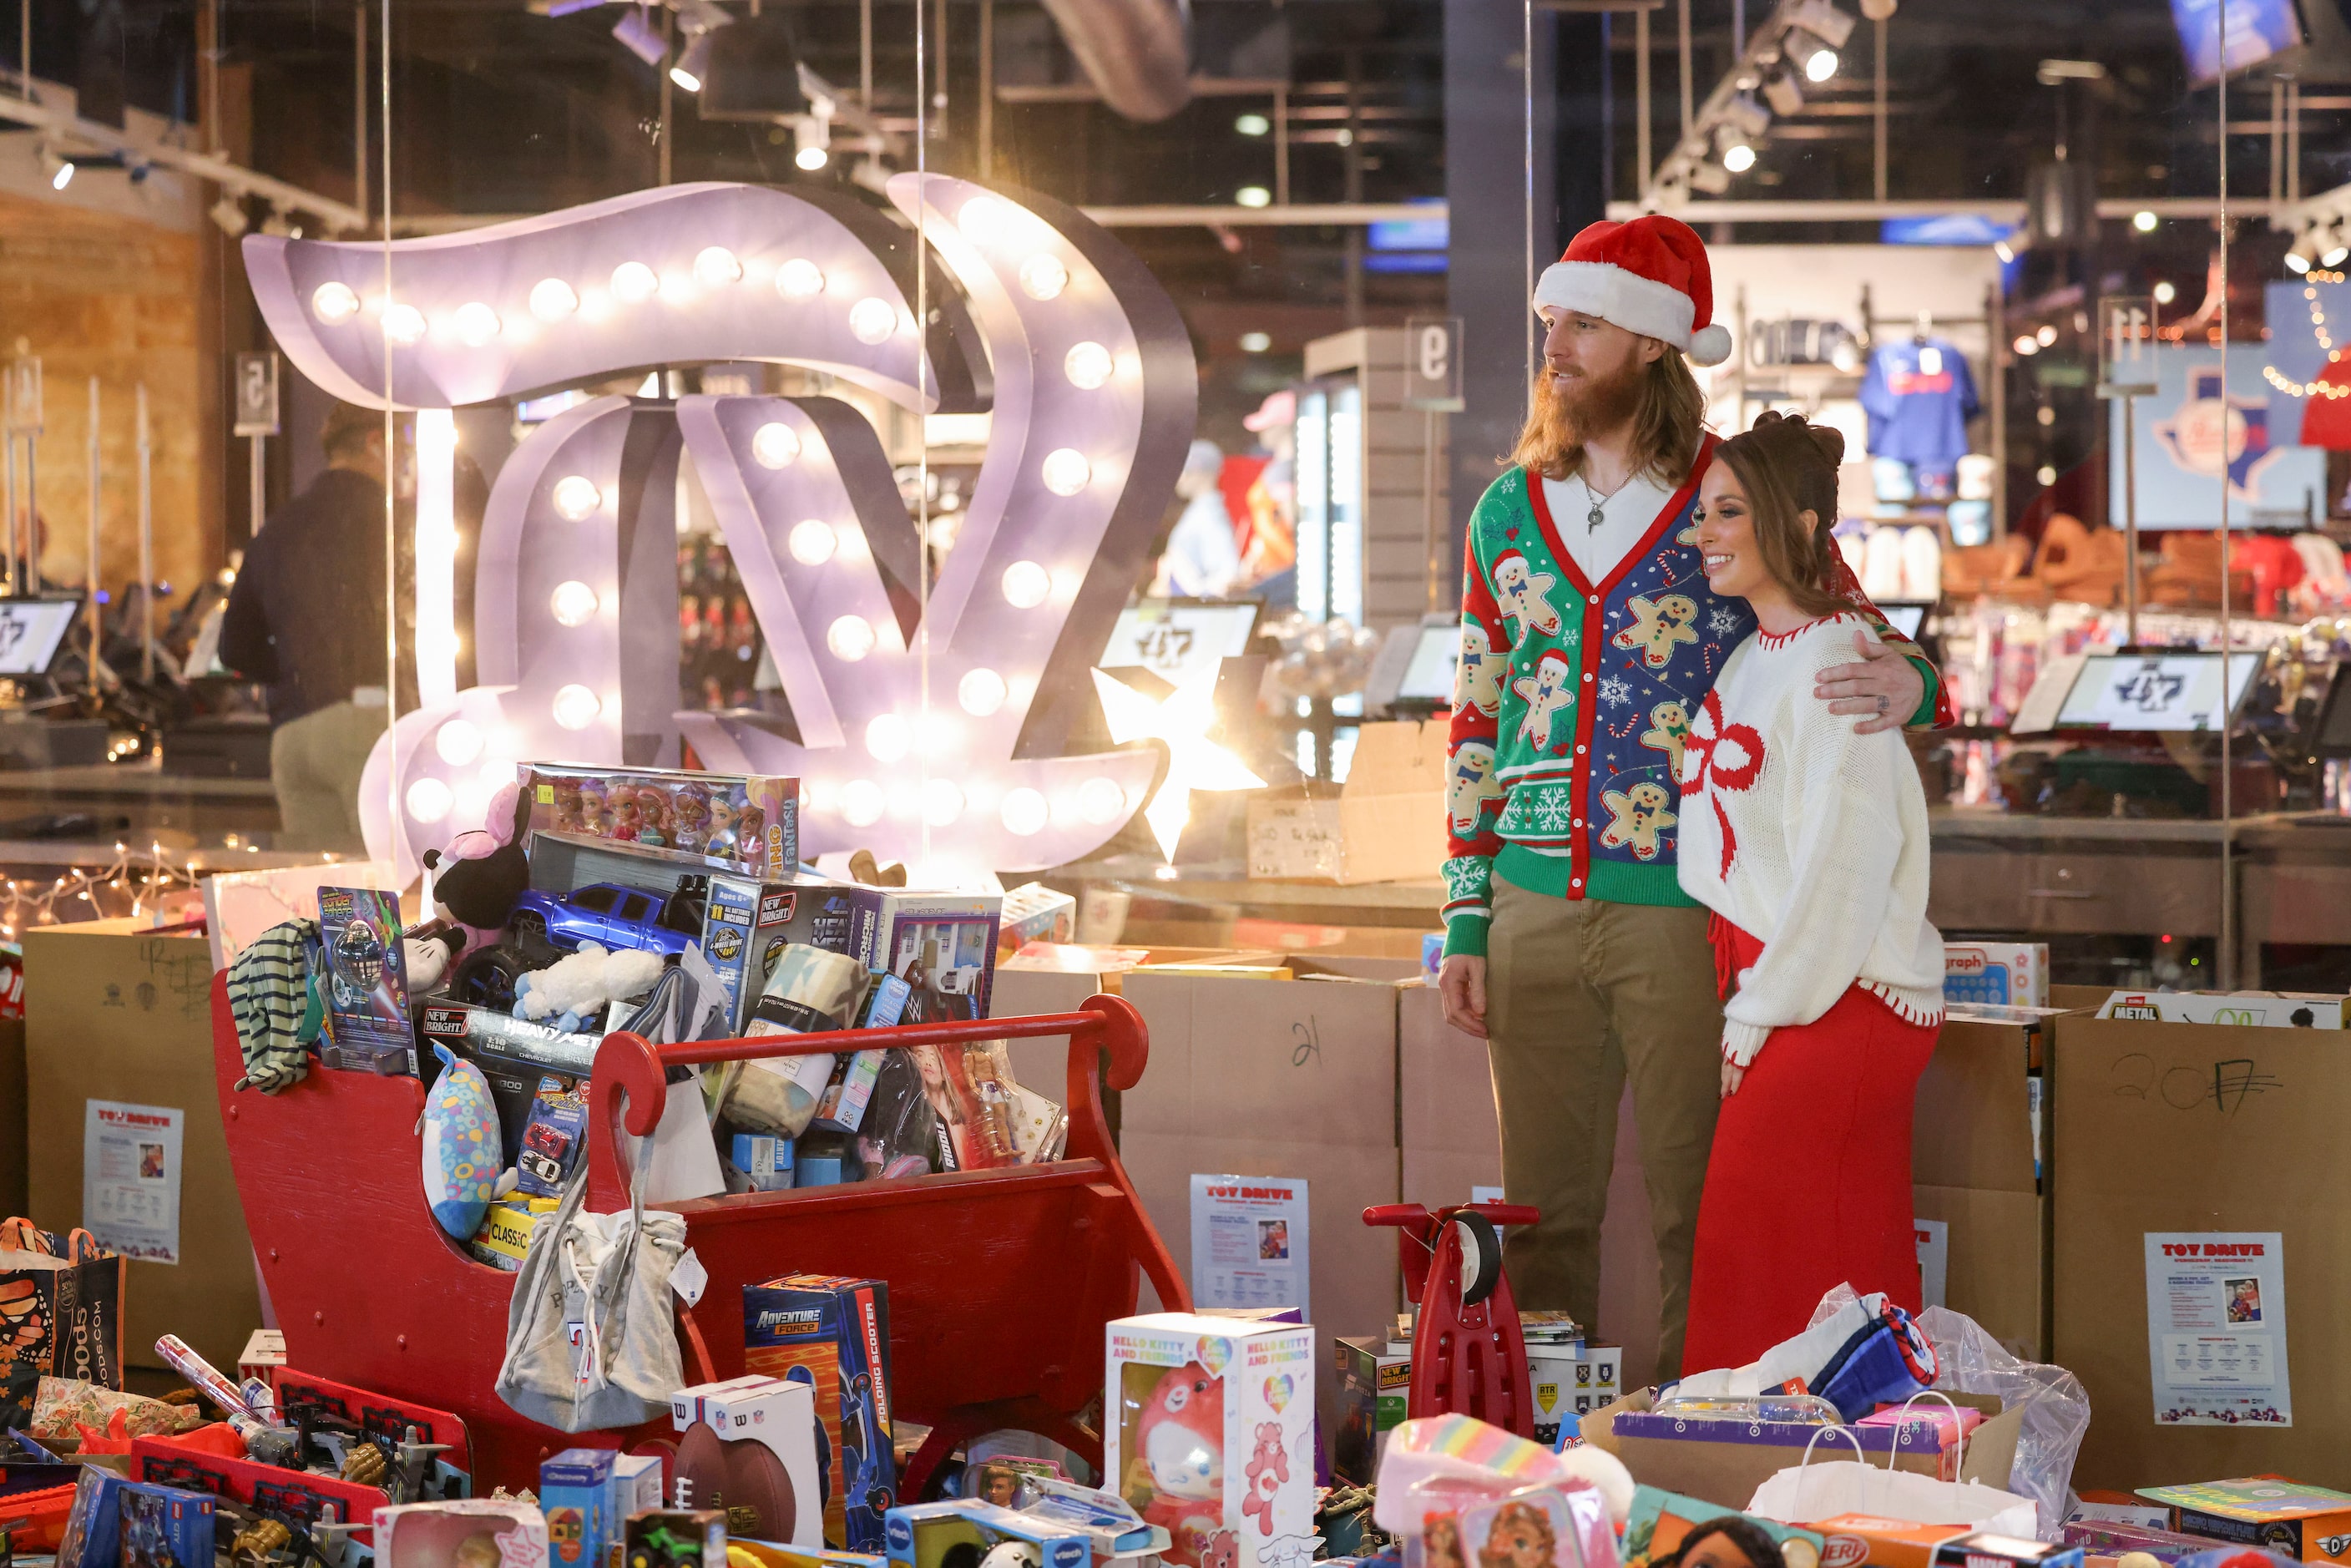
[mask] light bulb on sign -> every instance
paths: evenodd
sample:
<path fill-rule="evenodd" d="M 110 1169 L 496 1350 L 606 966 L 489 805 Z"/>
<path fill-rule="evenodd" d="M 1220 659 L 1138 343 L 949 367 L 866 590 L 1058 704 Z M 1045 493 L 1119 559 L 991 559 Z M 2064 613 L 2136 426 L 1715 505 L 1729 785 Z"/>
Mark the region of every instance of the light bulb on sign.
<path fill-rule="evenodd" d="M 558 513 L 567 520 L 576 522 L 584 520 L 602 504 L 602 493 L 593 481 L 574 474 L 558 481 L 551 494 L 551 501 Z"/>
<path fill-rule="evenodd" d="M 1043 567 L 1034 561 L 1019 560 L 1007 568 L 1001 579 L 1002 591 L 1008 602 L 1019 609 L 1031 609 L 1042 603 L 1050 591 L 1050 577 Z"/>
<path fill-rule="evenodd" d="M 693 269 L 695 280 L 706 288 L 716 288 L 739 281 L 744 274 L 741 263 L 732 252 L 725 247 L 714 246 L 703 249 L 696 255 Z"/>
<path fill-rule="evenodd" d="M 1059 298 L 1069 282 L 1068 271 L 1059 259 L 1048 254 L 1041 253 L 1030 256 L 1021 264 L 1018 275 L 1023 291 L 1039 302 L 1048 302 Z"/>
<path fill-rule="evenodd" d="M 854 827 L 867 827 L 879 821 L 883 811 L 886 798 L 880 787 L 869 779 L 859 779 L 849 781 L 841 790 L 841 810 L 843 819 Z"/>
<path fill-rule="evenodd" d="M 971 198 L 964 203 L 957 215 L 957 227 L 965 237 L 975 245 L 987 246 L 1000 240 L 1005 236 L 1011 214 L 1003 203 L 994 198 L 983 195 Z"/>
<path fill-rule="evenodd" d="M 1031 788 L 1020 787 L 1008 791 L 1001 804 L 999 816 L 1007 831 L 1018 837 L 1030 837 L 1043 830 L 1050 819 L 1049 806 L 1044 794 Z"/>
<path fill-rule="evenodd" d="M 1058 496 L 1071 497 L 1084 489 L 1092 478 L 1092 468 L 1087 459 L 1073 448 L 1055 449 L 1045 457 L 1040 473 L 1047 488 Z"/>
<path fill-rule="evenodd" d="M 447 817 L 455 803 L 454 795 L 448 785 L 439 779 L 428 776 L 411 782 L 405 795 L 409 814 L 421 822 L 431 824 L 440 822 Z"/>
<path fill-rule="evenodd" d="M 839 547 L 839 538 L 831 527 L 820 519 L 809 518 L 794 526 L 788 538 L 788 548 L 794 559 L 806 566 L 821 566 L 832 558 Z"/>
<path fill-rule="evenodd" d="M 852 615 L 839 617 L 827 630 L 827 645 L 835 655 L 845 661 L 853 663 L 863 660 L 872 650 L 877 641 L 872 626 L 863 618 Z"/>
<path fill-rule="evenodd" d="M 551 595 L 549 604 L 550 612 L 559 624 L 569 628 L 581 625 L 593 616 L 599 607 L 598 596 L 584 581 L 568 580 L 558 585 Z"/>
<path fill-rule="evenodd" d="M 579 309 L 579 298 L 573 288 L 562 279 L 549 277 L 534 286 L 528 298 L 528 308 L 532 315 L 542 322 L 553 324 L 567 319 Z"/>
<path fill-rule="evenodd" d="M 312 311 L 322 323 L 340 326 L 360 313 L 360 302 L 352 289 L 340 282 L 331 281 L 320 286 L 314 293 L 312 298 Z"/>
<path fill-rule="evenodd" d="M 887 302 L 878 298 L 870 297 L 858 300 L 849 312 L 849 323 L 852 333 L 859 341 L 869 346 L 875 346 L 888 340 L 897 324 L 896 313 Z"/>
<path fill-rule="evenodd" d="M 611 277 L 611 291 L 614 298 L 624 303 L 637 303 L 652 298 L 660 288 L 659 279 L 651 267 L 640 262 L 624 262 L 615 268 Z"/>
<path fill-rule="evenodd" d="M 502 329 L 502 323 L 496 310 L 485 302 L 473 301 L 461 306 L 455 314 L 455 323 L 461 340 L 470 347 L 480 347 L 496 339 Z"/>
<path fill-rule="evenodd" d="M 1087 822 L 1101 825 L 1116 821 L 1125 810 L 1125 793 L 1115 780 L 1105 777 L 1089 779 L 1081 788 L 1078 796 L 1078 810 Z"/>
<path fill-rule="evenodd" d="M 776 284 L 778 294 L 789 300 L 803 300 L 823 293 L 826 283 L 825 274 L 814 262 L 796 257 L 785 261 L 778 271 Z"/>
<path fill-rule="evenodd" d="M 550 710 L 555 722 L 564 729 L 577 731 L 586 727 L 597 718 L 602 706 L 596 695 L 583 685 L 565 685 L 556 693 Z"/>
<path fill-rule="evenodd" d="M 444 724 L 435 734 L 434 746 L 437 753 L 444 761 L 453 767 L 464 767 L 475 762 L 484 748 L 484 741 L 478 727 L 460 717 Z"/>
<path fill-rule="evenodd" d="M 1071 347 L 1064 358 L 1063 368 L 1070 382 L 1081 390 L 1096 390 L 1107 382 L 1114 369 L 1113 356 L 1103 345 L 1091 341 L 1081 341 Z"/>
<path fill-rule="evenodd" d="M 495 759 L 484 764 L 477 776 L 477 781 L 486 792 L 494 794 L 497 790 L 518 780 L 518 770 L 517 763 L 507 759 Z"/>
<path fill-rule="evenodd" d="M 901 716 L 892 713 L 878 716 L 868 724 L 864 737 L 866 750 L 875 760 L 885 763 L 893 763 L 904 758 L 911 746 L 911 728 Z"/>
<path fill-rule="evenodd" d="M 1008 695 L 1008 689 L 1003 677 L 992 669 L 976 668 L 966 673 L 958 684 L 957 695 L 959 704 L 967 713 L 979 717 L 990 716 L 1001 708 Z"/>
<path fill-rule="evenodd" d="M 413 346 L 426 335 L 425 317 L 415 307 L 402 303 L 395 303 L 386 308 L 383 317 L 383 332 L 388 340 L 399 346 Z"/>
<path fill-rule="evenodd" d="M 962 815 L 966 803 L 962 790 L 951 781 L 942 779 L 930 779 L 922 787 L 922 811 L 925 821 L 933 828 L 952 825 Z"/>
<path fill-rule="evenodd" d="M 755 459 L 763 466 L 771 470 L 780 469 L 792 464 L 800 454 L 801 444 L 796 432 L 789 426 L 779 422 L 771 422 L 759 427 L 753 438 L 752 447 Z"/>

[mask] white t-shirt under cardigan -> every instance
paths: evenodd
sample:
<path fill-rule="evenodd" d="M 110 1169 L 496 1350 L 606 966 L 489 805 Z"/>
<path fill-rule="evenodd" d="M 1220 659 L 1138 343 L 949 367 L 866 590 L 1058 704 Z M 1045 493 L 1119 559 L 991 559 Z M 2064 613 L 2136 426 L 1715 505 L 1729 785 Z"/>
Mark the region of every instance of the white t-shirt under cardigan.
<path fill-rule="evenodd" d="M 1899 731 L 1856 735 L 1854 716 L 1835 715 L 1812 695 L 1818 670 L 1854 661 L 1853 632 L 1868 628 L 1860 616 L 1842 612 L 1777 636 L 1759 631 L 1735 650 L 1699 710 L 1691 714 L 1680 758 L 1678 877 L 1682 890 L 1763 943 L 1759 960 L 1738 975 L 1736 993 L 1725 1006 L 1724 1059 L 1745 1068 L 1773 1030 L 1817 1020 L 1857 980 L 1914 1024 L 1942 1019 L 1943 940 L 1928 920 L 1929 838 L 1923 789 Z"/>

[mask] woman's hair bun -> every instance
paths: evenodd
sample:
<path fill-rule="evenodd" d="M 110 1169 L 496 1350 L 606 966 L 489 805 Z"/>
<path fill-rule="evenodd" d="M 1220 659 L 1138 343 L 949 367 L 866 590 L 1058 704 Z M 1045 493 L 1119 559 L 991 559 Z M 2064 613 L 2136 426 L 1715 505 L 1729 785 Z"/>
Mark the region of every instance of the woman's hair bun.
<path fill-rule="evenodd" d="M 1812 423 L 1802 413 L 1786 413 L 1774 410 L 1768 410 L 1757 417 L 1750 429 L 1767 439 L 1782 439 L 1791 434 L 1800 434 L 1807 439 L 1823 460 L 1832 467 L 1841 465 L 1846 445 L 1843 434 L 1834 427 Z"/>

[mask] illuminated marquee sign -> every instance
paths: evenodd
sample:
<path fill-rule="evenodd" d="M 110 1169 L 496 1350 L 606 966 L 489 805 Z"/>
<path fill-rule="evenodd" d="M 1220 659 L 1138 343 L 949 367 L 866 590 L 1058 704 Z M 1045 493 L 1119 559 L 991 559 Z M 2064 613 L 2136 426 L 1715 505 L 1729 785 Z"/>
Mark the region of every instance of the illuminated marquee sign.
<path fill-rule="evenodd" d="M 674 764 L 684 739 L 713 770 L 799 775 L 804 853 L 871 846 L 883 860 L 918 861 L 927 828 L 933 877 L 1063 864 L 1099 847 L 1142 805 L 1159 761 L 1155 748 L 1062 757 L 1073 722 L 1093 710 L 1086 669 L 1105 644 L 1171 494 L 1194 428 L 1197 373 L 1181 319 L 1139 261 L 1072 208 L 942 176 L 895 175 L 887 194 L 929 239 L 928 327 L 918 326 L 912 232 L 844 196 L 724 184 L 672 186 L 492 228 L 392 245 L 388 291 L 383 247 L 248 236 L 245 252 L 256 298 L 283 350 L 315 382 L 349 402 L 382 408 L 388 357 L 393 406 L 439 411 L 657 367 L 763 360 L 826 371 L 917 413 L 987 407 L 994 414 L 979 478 L 923 606 L 917 536 L 874 430 L 840 399 L 698 394 L 670 402 L 606 396 L 568 409 L 524 440 L 495 480 L 475 565 L 476 687 L 454 691 L 454 651 L 419 636 L 421 708 L 401 717 L 371 758 L 360 801 L 371 853 L 413 868 L 419 852 L 476 822 L 488 796 L 524 757 L 611 766 Z M 674 476 L 683 455 L 707 496 L 782 681 L 791 721 L 677 710 Z M 441 601 L 420 565 L 420 608 Z"/>

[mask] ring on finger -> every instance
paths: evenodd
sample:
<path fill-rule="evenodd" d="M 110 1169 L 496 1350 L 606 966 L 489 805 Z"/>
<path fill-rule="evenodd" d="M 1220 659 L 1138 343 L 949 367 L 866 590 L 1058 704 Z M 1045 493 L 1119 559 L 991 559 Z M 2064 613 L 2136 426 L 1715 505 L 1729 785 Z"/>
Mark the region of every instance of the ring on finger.
<path fill-rule="evenodd" d="M 1889 711 L 1889 703 L 1888 698 L 1882 695 L 1876 697 L 1876 711 L 1882 717 Z"/>

